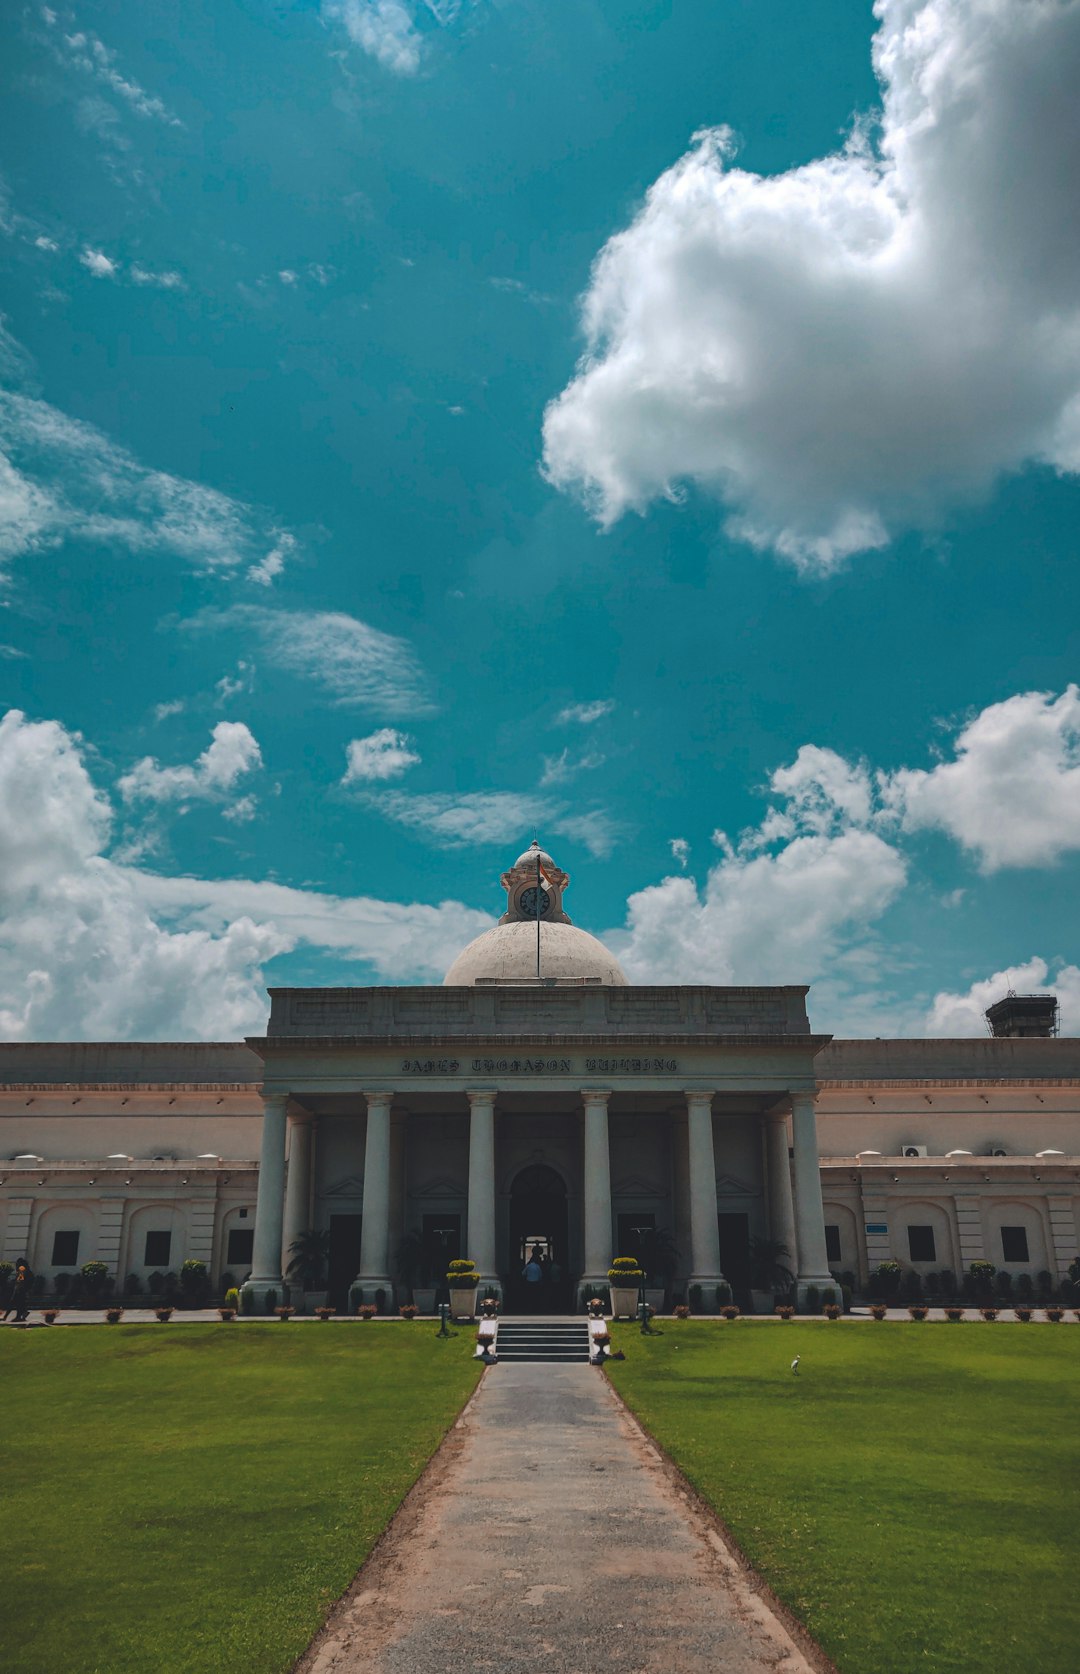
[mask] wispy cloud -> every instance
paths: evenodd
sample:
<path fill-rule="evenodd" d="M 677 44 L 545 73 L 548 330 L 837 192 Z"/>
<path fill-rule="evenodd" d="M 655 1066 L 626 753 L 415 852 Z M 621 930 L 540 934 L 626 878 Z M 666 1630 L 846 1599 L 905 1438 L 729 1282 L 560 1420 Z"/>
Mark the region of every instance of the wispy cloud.
<path fill-rule="evenodd" d="M 181 274 L 175 270 L 153 270 L 136 261 L 128 269 L 129 276 L 135 285 L 146 286 L 166 290 L 177 291 L 186 289 L 186 282 Z"/>
<path fill-rule="evenodd" d="M 417 73 L 421 62 L 423 43 L 411 10 L 400 0 L 324 0 L 323 15 L 342 24 L 351 41 L 385 68 L 398 75 L 411 75 Z"/>
<path fill-rule="evenodd" d="M 205 485 L 145 465 L 90 424 L 71 418 L 47 403 L 11 390 L 0 392 L 0 556 L 13 557 L 73 539 L 150 554 L 163 553 L 179 557 L 203 571 L 227 571 L 244 564 L 265 563 L 267 545 L 284 552 L 283 538 L 256 509 Z"/>
<path fill-rule="evenodd" d="M 274 610 L 263 606 L 237 605 L 223 611 L 205 611 L 184 625 L 190 631 L 225 631 L 244 628 L 257 637 L 274 665 L 322 687 L 335 704 L 367 706 L 397 717 L 429 713 L 433 707 L 424 673 L 409 643 L 343 613 Z"/>
<path fill-rule="evenodd" d="M 542 787 L 565 782 L 582 772 L 594 770 L 601 766 L 607 758 L 600 752 L 586 752 L 575 758 L 567 746 L 557 755 L 543 757 L 543 769 L 540 782 Z"/>
<path fill-rule="evenodd" d="M 582 814 L 571 812 L 564 804 L 531 792 L 480 792 L 457 795 L 438 793 L 411 795 L 400 790 L 373 794 L 369 801 L 386 817 L 444 847 L 521 842 L 540 829 L 578 841 L 600 858 L 610 853 L 617 838 L 617 830 L 606 814 L 597 810 Z"/>
<path fill-rule="evenodd" d="M 612 712 L 616 706 L 613 699 L 602 699 L 565 706 L 555 717 L 555 725 L 576 724 L 591 725 Z"/>
<path fill-rule="evenodd" d="M 346 747 L 347 768 L 342 780 L 344 785 L 360 782 L 387 781 L 401 776 L 411 767 L 420 763 L 421 758 L 412 746 L 412 740 L 405 734 L 393 728 L 382 728 L 363 738 L 351 740 Z"/>
<path fill-rule="evenodd" d="M 68 32 L 55 11 L 45 6 L 39 12 L 48 32 L 47 39 L 60 62 L 91 78 L 119 98 L 135 116 L 178 128 L 184 125 L 159 97 L 150 93 L 132 78 L 123 74 L 117 66 L 117 54 L 109 48 L 93 32 L 76 29 Z"/>

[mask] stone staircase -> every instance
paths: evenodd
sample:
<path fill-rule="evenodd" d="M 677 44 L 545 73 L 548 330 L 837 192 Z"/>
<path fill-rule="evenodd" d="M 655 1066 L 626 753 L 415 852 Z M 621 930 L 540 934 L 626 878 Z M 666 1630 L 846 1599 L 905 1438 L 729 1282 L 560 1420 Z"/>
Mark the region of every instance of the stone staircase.
<path fill-rule="evenodd" d="M 499 1362 L 587 1363 L 589 1358 L 589 1339 L 587 1323 L 583 1320 L 566 1321 L 538 1318 L 526 1321 L 499 1321 L 497 1341 L 497 1354 Z"/>

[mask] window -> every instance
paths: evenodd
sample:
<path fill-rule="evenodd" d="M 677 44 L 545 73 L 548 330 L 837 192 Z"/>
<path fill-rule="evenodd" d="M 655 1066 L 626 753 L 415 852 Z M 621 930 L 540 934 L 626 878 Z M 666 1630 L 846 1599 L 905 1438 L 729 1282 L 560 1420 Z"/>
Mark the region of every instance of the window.
<path fill-rule="evenodd" d="M 77 1263 L 79 1238 L 79 1231 L 57 1231 L 54 1235 L 51 1261 L 53 1266 L 72 1267 Z"/>
<path fill-rule="evenodd" d="M 842 1259 L 840 1229 L 838 1225 L 826 1223 L 825 1230 L 826 1250 L 827 1260 L 831 1263 L 839 1264 Z"/>
<path fill-rule="evenodd" d="M 231 1268 L 250 1266 L 253 1256 L 253 1229 L 231 1229 L 228 1235 L 226 1264 Z"/>
<path fill-rule="evenodd" d="M 1005 1262 L 1026 1263 L 1030 1260 L 1027 1233 L 1025 1227 L 1001 1226 L 1002 1255 Z"/>
<path fill-rule="evenodd" d="M 908 1229 L 909 1259 L 913 1262 L 932 1262 L 936 1260 L 935 1237 L 933 1227 L 925 1225 L 909 1225 Z"/>
<path fill-rule="evenodd" d="M 144 1264 L 154 1268 L 167 1268 L 169 1264 L 171 1245 L 171 1231 L 148 1231 L 145 1240 Z"/>

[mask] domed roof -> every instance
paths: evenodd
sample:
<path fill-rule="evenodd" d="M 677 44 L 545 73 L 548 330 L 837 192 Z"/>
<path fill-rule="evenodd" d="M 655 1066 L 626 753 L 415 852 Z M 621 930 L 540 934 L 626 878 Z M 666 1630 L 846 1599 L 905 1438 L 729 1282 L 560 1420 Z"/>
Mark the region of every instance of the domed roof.
<path fill-rule="evenodd" d="M 519 920 L 498 924 L 476 938 L 458 955 L 443 980 L 446 986 L 472 986 L 479 980 L 537 981 L 537 927 L 535 921 Z M 599 981 L 604 984 L 626 986 L 628 981 L 613 954 L 595 937 L 569 923 L 540 923 L 540 977 Z"/>
<path fill-rule="evenodd" d="M 614 956 L 597 938 L 573 926 L 561 903 L 570 878 L 535 841 L 500 879 L 507 893 L 507 910 L 498 924 L 470 943 L 454 961 L 443 982 L 449 986 L 472 986 L 479 981 L 534 982 L 541 980 L 586 980 L 612 985 L 627 986 L 627 980 Z M 537 964 L 538 932 L 540 958 Z"/>

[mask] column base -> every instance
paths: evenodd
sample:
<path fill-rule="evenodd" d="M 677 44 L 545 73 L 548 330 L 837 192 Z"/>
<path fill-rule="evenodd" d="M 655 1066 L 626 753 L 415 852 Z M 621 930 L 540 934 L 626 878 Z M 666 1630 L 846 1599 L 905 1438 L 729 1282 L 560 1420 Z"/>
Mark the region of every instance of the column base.
<path fill-rule="evenodd" d="M 830 1273 L 823 1276 L 807 1275 L 799 1275 L 796 1281 L 796 1304 L 799 1312 L 805 1311 L 808 1293 L 813 1288 L 817 1290 L 819 1305 L 823 1300 L 826 1292 L 831 1291 L 835 1302 L 840 1303 L 842 1299 L 840 1286 Z"/>
<path fill-rule="evenodd" d="M 257 1277 L 253 1276 L 246 1281 L 240 1289 L 240 1310 L 242 1314 L 264 1315 L 269 1313 L 273 1307 L 286 1305 L 286 1295 L 287 1287 L 282 1276 Z"/>
<path fill-rule="evenodd" d="M 702 1310 L 706 1313 L 711 1313 L 730 1302 L 733 1294 L 730 1283 L 721 1272 L 711 1274 L 694 1274 L 687 1280 L 687 1294 L 688 1298 L 693 1287 L 700 1287 L 702 1298 Z M 718 1290 L 722 1285 L 724 1291 L 718 1296 Z"/>
<path fill-rule="evenodd" d="M 376 1291 L 384 1292 L 384 1311 L 393 1312 L 395 1293 L 393 1282 L 389 1275 L 362 1275 L 355 1278 L 349 1289 L 348 1305 L 350 1312 L 355 1312 L 363 1304 L 376 1305 Z"/>

